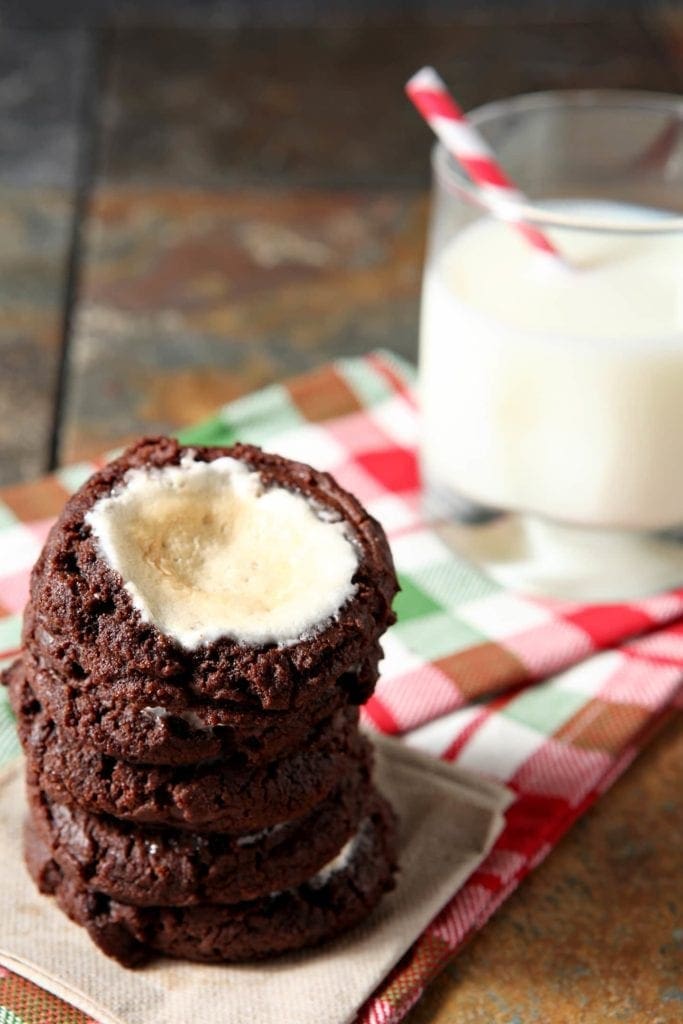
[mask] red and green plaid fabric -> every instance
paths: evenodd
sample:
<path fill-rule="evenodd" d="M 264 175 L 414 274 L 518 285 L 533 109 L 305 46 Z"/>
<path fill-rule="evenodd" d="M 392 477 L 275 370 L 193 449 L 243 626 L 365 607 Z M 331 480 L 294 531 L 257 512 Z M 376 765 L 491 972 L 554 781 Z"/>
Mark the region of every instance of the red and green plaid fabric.
<path fill-rule="evenodd" d="M 397 603 L 398 621 L 386 637 L 382 679 L 365 713 L 368 726 L 405 737 L 405 742 L 510 785 L 518 797 L 507 813 L 507 825 L 486 862 L 444 908 L 358 1017 L 365 1024 L 398 1022 L 419 997 L 428 982 L 552 847 L 577 817 L 615 780 L 672 710 L 683 679 L 683 589 L 632 603 L 588 606 L 534 599 L 507 592 L 453 555 L 422 517 L 416 449 L 417 416 L 410 368 L 385 353 L 344 361 L 281 385 L 275 385 L 224 407 L 212 420 L 182 434 L 189 443 L 254 442 L 333 473 L 384 525 L 390 537 L 402 587 Z M 0 491 L 0 665 L 16 651 L 30 567 L 63 500 L 94 468 L 92 464 L 68 468 L 49 479 Z M 0 1024 L 86 1024 L 86 1016 L 11 973 L 0 971 Z M 19 750 L 5 697 L 0 697 L 0 762 Z"/>

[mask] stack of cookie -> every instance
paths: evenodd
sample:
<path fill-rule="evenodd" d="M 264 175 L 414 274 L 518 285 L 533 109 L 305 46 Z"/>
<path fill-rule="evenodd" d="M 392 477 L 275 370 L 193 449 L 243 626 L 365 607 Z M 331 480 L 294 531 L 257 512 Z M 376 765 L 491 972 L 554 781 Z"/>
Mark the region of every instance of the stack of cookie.
<path fill-rule="evenodd" d="M 26 756 L 29 812 L 26 834 L 27 863 L 42 892 L 54 894 L 63 909 L 105 952 L 130 966 L 156 953 L 205 961 L 244 960 L 315 944 L 364 918 L 391 885 L 395 870 L 393 814 L 371 783 L 371 750 L 358 730 L 358 707 L 371 694 L 377 678 L 380 636 L 393 620 L 391 602 L 397 586 L 388 547 L 380 526 L 331 477 L 250 446 L 188 449 L 164 438 L 142 441 L 90 478 L 64 509 L 33 572 L 22 654 L 6 674 Z"/>

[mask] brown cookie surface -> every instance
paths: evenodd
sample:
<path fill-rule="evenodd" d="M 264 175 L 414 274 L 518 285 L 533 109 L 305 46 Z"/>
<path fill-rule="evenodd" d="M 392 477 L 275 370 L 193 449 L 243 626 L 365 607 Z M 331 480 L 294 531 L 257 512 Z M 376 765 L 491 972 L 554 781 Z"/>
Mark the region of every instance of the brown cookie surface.
<path fill-rule="evenodd" d="M 31 874 L 43 893 L 54 895 L 65 913 L 88 931 L 94 942 L 108 955 L 131 967 L 159 954 L 205 962 L 229 962 L 258 959 L 320 943 L 353 926 L 367 916 L 385 892 L 391 888 L 396 867 L 394 817 L 386 802 L 378 796 L 340 862 L 296 887 L 258 899 L 227 905 L 200 905 L 188 907 L 134 907 L 92 891 L 62 869 L 50 855 L 50 850 L 29 823 L 26 832 L 26 859 Z"/>
<path fill-rule="evenodd" d="M 148 683 L 147 704 L 136 704 L 118 687 L 107 688 L 84 685 L 84 680 L 63 678 L 41 655 L 34 659 L 28 651 L 8 670 L 7 679 L 23 673 L 29 678 L 31 688 L 48 714 L 55 722 L 64 741 L 76 746 L 85 745 L 109 756 L 140 764 L 186 765 L 221 757 L 250 764 L 264 764 L 306 744 L 316 725 L 339 709 L 364 702 L 374 687 L 380 651 L 376 651 L 356 673 L 348 673 L 300 710 L 278 712 L 213 701 L 198 701 L 164 704 L 163 687 Z"/>
<path fill-rule="evenodd" d="M 341 781 L 328 798 L 302 817 L 258 832 L 245 834 L 201 833 L 136 826 L 105 816 L 90 814 L 75 806 L 57 803 L 33 787 L 28 795 L 32 822 L 62 870 L 92 890 L 129 904 L 143 906 L 241 902 L 301 884 L 332 859 L 355 832 L 374 797 L 369 783 L 360 787 L 352 774 Z"/>
<path fill-rule="evenodd" d="M 226 448 L 184 448 L 170 438 L 153 438 L 140 441 L 97 473 L 70 499 L 49 536 L 31 577 L 32 620 L 26 623 L 25 640 L 35 656 L 44 655 L 60 665 L 63 677 L 86 679 L 96 688 L 123 687 L 129 698 L 142 705 L 149 704 L 149 681 L 174 689 L 176 698 L 231 701 L 274 711 L 301 708 L 347 672 L 356 672 L 393 618 L 391 603 L 397 587 L 391 556 L 384 532 L 352 495 L 339 487 L 329 475 L 245 444 Z M 98 499 L 108 496 L 131 469 L 176 466 L 187 452 L 197 461 L 209 462 L 228 455 L 259 474 L 265 487 L 278 486 L 303 495 L 320 512 L 342 521 L 358 555 L 353 594 L 332 618 L 319 625 L 312 635 L 287 645 L 249 646 L 224 637 L 189 651 L 140 617 L 121 579 L 100 554 L 85 517 Z"/>
<path fill-rule="evenodd" d="M 357 730 L 358 708 L 344 708 L 317 725 L 302 748 L 284 758 L 262 766 L 242 767 L 223 760 L 178 767 L 137 765 L 102 755 L 99 751 L 63 742 L 55 725 L 38 702 L 26 680 L 17 675 L 10 680 L 10 697 L 18 722 L 20 739 L 27 757 L 28 780 L 57 802 L 72 803 L 94 813 L 106 814 L 129 821 L 204 831 L 245 832 L 268 827 L 304 814 L 325 799 L 344 776 L 354 776 L 361 787 L 371 771 L 371 748 Z"/>

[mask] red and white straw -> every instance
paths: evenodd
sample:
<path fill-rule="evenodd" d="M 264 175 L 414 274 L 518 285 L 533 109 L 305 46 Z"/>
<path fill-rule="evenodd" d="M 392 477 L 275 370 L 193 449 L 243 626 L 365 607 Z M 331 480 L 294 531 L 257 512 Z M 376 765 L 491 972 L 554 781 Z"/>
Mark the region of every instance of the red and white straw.
<path fill-rule="evenodd" d="M 484 202 L 494 213 L 513 224 L 535 248 L 561 261 L 561 254 L 545 234 L 519 217 L 516 207 L 521 203 L 527 203 L 528 199 L 511 181 L 482 137 L 473 126 L 449 92 L 444 82 L 433 68 L 425 67 L 415 74 L 405 86 L 407 95 L 447 150 L 459 163 L 478 187 Z"/>

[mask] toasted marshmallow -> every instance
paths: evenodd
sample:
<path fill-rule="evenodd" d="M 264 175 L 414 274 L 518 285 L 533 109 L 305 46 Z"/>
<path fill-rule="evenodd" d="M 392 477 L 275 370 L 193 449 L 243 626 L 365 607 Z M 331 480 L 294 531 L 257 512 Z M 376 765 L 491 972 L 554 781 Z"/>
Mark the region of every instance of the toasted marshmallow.
<path fill-rule="evenodd" d="M 111 494 L 98 500 L 86 516 L 100 555 L 121 577 L 139 616 L 190 651 L 225 636 L 245 645 L 275 644 L 283 646 L 312 635 L 328 622 L 353 594 L 358 555 L 343 521 L 327 508 L 319 509 L 301 494 L 278 486 L 265 487 L 259 474 L 234 458 L 223 457 L 210 462 L 196 461 L 189 452 L 178 465 L 130 470 Z"/>

